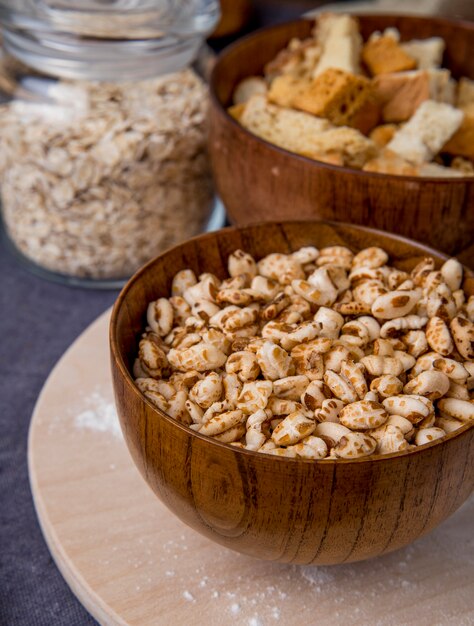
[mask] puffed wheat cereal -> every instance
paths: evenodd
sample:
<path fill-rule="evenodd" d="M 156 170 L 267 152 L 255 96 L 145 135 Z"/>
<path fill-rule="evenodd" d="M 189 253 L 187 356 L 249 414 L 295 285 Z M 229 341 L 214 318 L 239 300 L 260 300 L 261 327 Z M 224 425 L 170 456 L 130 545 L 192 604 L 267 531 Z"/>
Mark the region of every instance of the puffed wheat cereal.
<path fill-rule="evenodd" d="M 239 448 L 280 457 L 315 460 L 355 459 L 373 455 L 408 453 L 422 445 L 441 439 L 474 421 L 474 374 L 473 301 L 462 292 L 463 266 L 455 259 L 448 260 L 438 272 L 432 259 L 423 259 L 410 274 L 389 266 L 387 252 L 375 246 L 353 254 L 347 247 L 333 246 L 321 249 L 309 246 L 288 254 L 273 253 L 257 261 L 244 250 L 235 250 L 228 258 L 229 278 L 222 280 L 207 272 L 197 277 L 192 270 L 179 270 L 173 279 L 170 298 L 160 297 L 148 305 L 147 324 L 133 369 L 138 389 L 154 406 L 204 435 Z"/>

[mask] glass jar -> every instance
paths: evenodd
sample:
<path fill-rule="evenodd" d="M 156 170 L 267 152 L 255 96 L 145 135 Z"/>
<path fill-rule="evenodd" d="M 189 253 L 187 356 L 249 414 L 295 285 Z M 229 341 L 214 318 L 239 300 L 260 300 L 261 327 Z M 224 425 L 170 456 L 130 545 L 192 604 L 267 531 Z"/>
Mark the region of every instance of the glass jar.
<path fill-rule="evenodd" d="M 0 14 L 4 49 L 0 70 L 0 186 L 4 227 L 9 238 L 21 255 L 41 268 L 71 282 L 117 283 L 131 275 L 138 267 L 164 249 L 202 231 L 208 221 L 213 197 L 210 167 L 206 146 L 207 89 L 202 79 L 189 67 L 206 35 L 213 29 L 219 15 L 217 0 L 0 0 Z"/>

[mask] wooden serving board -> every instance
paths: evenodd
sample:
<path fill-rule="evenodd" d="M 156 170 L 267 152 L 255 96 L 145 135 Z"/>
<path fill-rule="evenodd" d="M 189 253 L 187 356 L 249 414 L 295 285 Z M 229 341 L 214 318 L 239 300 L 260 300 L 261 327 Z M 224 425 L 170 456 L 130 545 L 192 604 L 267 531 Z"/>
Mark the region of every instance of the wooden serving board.
<path fill-rule="evenodd" d="M 121 436 L 114 408 L 109 368 L 107 312 L 89 327 L 68 350 L 52 372 L 38 400 L 32 419 L 29 440 L 29 471 L 36 509 L 48 546 L 60 570 L 77 597 L 100 623 L 141 626 L 166 625 L 237 625 L 260 626 L 304 624 L 320 626 L 343 624 L 389 626 L 469 626 L 474 624 L 474 498 L 433 533 L 401 551 L 371 561 L 334 567 L 291 566 L 259 561 L 227 550 L 213 543 L 186 527 L 157 500 L 134 466 Z"/>

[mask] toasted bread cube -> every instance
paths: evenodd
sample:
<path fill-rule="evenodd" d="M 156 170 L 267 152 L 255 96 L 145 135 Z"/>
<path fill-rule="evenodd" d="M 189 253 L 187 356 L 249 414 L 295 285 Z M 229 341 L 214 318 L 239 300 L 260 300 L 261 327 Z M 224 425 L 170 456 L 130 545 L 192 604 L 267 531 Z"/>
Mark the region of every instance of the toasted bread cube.
<path fill-rule="evenodd" d="M 464 117 L 464 113 L 448 104 L 428 100 L 423 102 L 413 116 L 394 136 L 386 147 L 411 162 L 417 164 L 431 161 L 435 156 L 460 127 Z"/>
<path fill-rule="evenodd" d="M 321 47 L 314 38 L 310 38 L 303 40 L 293 38 L 289 43 L 287 47 L 279 52 L 275 58 L 265 65 L 264 70 L 264 74 L 267 79 L 272 80 L 278 76 L 287 74 L 302 78 L 311 76 L 316 67 L 322 52 Z"/>
<path fill-rule="evenodd" d="M 373 158 L 377 153 L 377 149 L 374 143 L 357 130 L 353 128 L 345 127 L 340 127 L 327 130 L 313 138 L 313 150 L 301 153 L 305 156 L 319 160 L 334 163 L 336 162 L 336 157 L 339 156 L 338 164 L 361 169 L 367 161 Z"/>
<path fill-rule="evenodd" d="M 373 159 L 369 160 L 364 166 L 362 170 L 370 172 L 399 175 L 417 176 L 418 172 L 418 168 L 411 163 L 392 151 L 386 149 Z"/>
<path fill-rule="evenodd" d="M 333 152 L 329 151 L 325 153 L 313 153 L 303 156 L 308 156 L 309 158 L 333 165 L 344 166 L 344 156 L 339 152 Z"/>
<path fill-rule="evenodd" d="M 237 104 L 233 105 L 227 109 L 227 111 L 231 116 L 234 120 L 240 121 L 246 106 L 246 103 L 239 103 L 241 104 Z"/>
<path fill-rule="evenodd" d="M 470 104 L 474 102 L 474 81 L 466 77 L 462 77 L 459 81 L 458 86 L 458 90 L 457 94 L 456 105 L 460 108 Z"/>
<path fill-rule="evenodd" d="M 277 77 L 272 81 L 268 94 L 268 100 L 273 103 L 283 107 L 293 107 L 295 99 L 308 88 L 309 82 L 306 80 L 294 76 L 290 74 L 284 74 Z"/>
<path fill-rule="evenodd" d="M 344 127 L 334 129 L 328 120 L 316 117 L 310 114 L 280 107 L 269 103 L 264 96 L 257 95 L 252 97 L 247 103 L 241 119 L 242 125 L 258 136 L 280 147 L 304 156 L 334 163 L 347 165 L 355 167 L 362 167 L 367 160 L 374 157 L 377 151 L 374 143 L 355 129 Z"/>
<path fill-rule="evenodd" d="M 463 111 L 465 115 L 472 116 L 474 115 L 474 102 L 471 102 L 471 103 L 456 107 Z"/>
<path fill-rule="evenodd" d="M 365 64 L 372 75 L 377 75 L 385 73 L 404 71 L 415 69 L 417 65 L 416 60 L 404 51 L 396 39 L 388 35 L 384 35 L 376 39 L 369 40 L 362 48 L 362 59 Z"/>
<path fill-rule="evenodd" d="M 474 107 L 464 109 L 464 118 L 462 123 L 459 128 L 442 148 L 442 152 L 452 155 L 465 157 L 469 159 L 474 159 Z"/>
<path fill-rule="evenodd" d="M 419 166 L 419 176 L 432 177 L 455 178 L 460 178 L 464 176 L 464 174 L 458 170 L 454 168 L 449 167 L 445 167 L 436 163 L 425 163 Z"/>
<path fill-rule="evenodd" d="M 451 163 L 451 168 L 452 168 L 460 172 L 465 176 L 474 176 L 474 162 L 470 160 L 463 157 L 455 157 Z"/>
<path fill-rule="evenodd" d="M 381 120 L 381 107 L 376 97 L 372 93 L 362 106 L 357 110 L 355 112 L 347 122 L 347 125 L 358 130 L 365 135 L 369 134 L 371 130 L 379 124 Z"/>
<path fill-rule="evenodd" d="M 381 105 L 381 114 L 384 122 L 402 122 L 410 119 L 422 102 L 429 99 L 440 102 L 453 103 L 453 83 L 449 71 L 444 69 L 434 69 L 432 70 L 420 70 L 405 72 L 397 72 L 376 76 L 373 80 L 373 84 L 376 95 Z"/>
<path fill-rule="evenodd" d="M 357 19 L 346 14 L 341 15 L 330 13 L 324 13 L 318 18 L 316 29 L 316 38 L 322 49 L 322 53 L 314 71 L 313 76 L 317 76 L 329 68 L 335 68 L 343 70 L 350 73 L 356 74 L 360 73 L 360 67 L 359 63 L 362 40 L 359 30 L 359 25 Z"/>
<path fill-rule="evenodd" d="M 430 99 L 439 102 L 444 102 L 454 106 L 456 97 L 456 81 L 452 78 L 449 70 L 441 68 L 442 69 L 430 69 L 426 70 L 430 79 Z"/>
<path fill-rule="evenodd" d="M 264 66 L 264 74 L 267 79 L 271 80 L 275 77 L 287 73 L 292 73 L 300 61 L 300 56 L 298 49 L 302 43 L 300 39 L 295 39 L 290 40 L 290 41 L 286 48 L 279 51 L 277 55 Z"/>
<path fill-rule="evenodd" d="M 410 119 L 422 102 L 429 99 L 430 95 L 430 81 L 427 72 L 419 71 L 412 71 L 408 72 L 396 72 L 378 75 L 373 80 L 373 85 L 381 106 L 381 111 L 383 122 L 402 122 Z"/>
<path fill-rule="evenodd" d="M 339 69 L 329 68 L 314 79 L 308 87 L 297 95 L 293 101 L 293 106 L 298 109 L 328 119 L 336 125 L 347 125 L 353 117 L 364 105 L 372 95 L 372 88 L 369 80 L 364 77 L 354 75 Z"/>
<path fill-rule="evenodd" d="M 377 30 L 377 31 L 372 32 L 368 40 L 369 41 L 375 41 L 383 37 L 390 37 L 399 43 L 401 37 L 400 32 L 396 27 L 388 27 L 382 32 Z"/>
<path fill-rule="evenodd" d="M 257 95 L 248 100 L 240 121 L 243 126 L 256 135 L 280 147 L 300 154 L 312 152 L 314 148 L 313 138 L 332 126 L 328 121 L 306 113 L 280 107 L 269 103 L 265 96 Z"/>
<path fill-rule="evenodd" d="M 267 84 L 263 78 L 256 76 L 251 76 L 240 81 L 234 91 L 233 98 L 233 104 L 241 104 L 247 102 L 254 94 L 265 94 L 267 91 Z"/>
<path fill-rule="evenodd" d="M 433 37 L 421 40 L 411 40 L 400 44 L 402 50 L 415 59 L 419 69 L 433 69 L 441 67 L 443 54 L 445 49 L 445 41 L 440 37 Z"/>
<path fill-rule="evenodd" d="M 372 141 L 381 149 L 383 148 L 390 142 L 398 128 L 396 124 L 385 124 L 375 127 L 371 132 L 369 136 Z"/>

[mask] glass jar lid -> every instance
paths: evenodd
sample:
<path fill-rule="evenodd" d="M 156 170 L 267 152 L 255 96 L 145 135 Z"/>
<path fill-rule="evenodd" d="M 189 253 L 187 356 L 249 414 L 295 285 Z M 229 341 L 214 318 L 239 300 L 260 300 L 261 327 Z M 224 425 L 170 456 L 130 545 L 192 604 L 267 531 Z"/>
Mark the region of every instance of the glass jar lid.
<path fill-rule="evenodd" d="M 0 19 L 5 48 L 7 52 L 28 66 L 50 75 L 65 78 L 114 81 L 138 80 L 181 69 L 193 61 L 203 40 L 213 29 L 219 17 L 219 0 L 0 0 Z"/>

